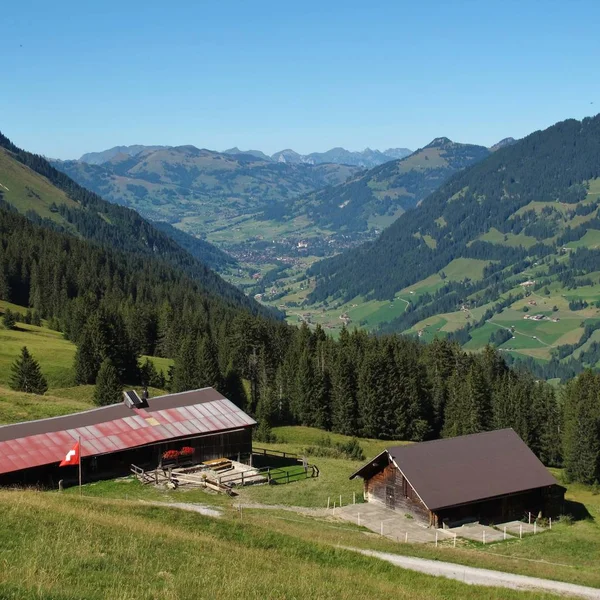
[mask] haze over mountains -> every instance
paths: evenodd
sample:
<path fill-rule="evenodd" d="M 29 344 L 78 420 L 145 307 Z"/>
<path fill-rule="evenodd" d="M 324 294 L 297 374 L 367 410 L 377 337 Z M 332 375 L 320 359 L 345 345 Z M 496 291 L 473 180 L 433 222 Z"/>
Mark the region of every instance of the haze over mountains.
<path fill-rule="evenodd" d="M 370 168 L 391 160 L 402 158 L 409 155 L 412 151 L 406 148 L 390 148 L 384 151 L 366 149 L 362 151 L 351 151 L 338 147 L 322 153 L 316 152 L 306 155 L 302 155 L 289 148 L 275 153 L 270 156 L 259 150 L 242 150 L 235 147 L 223 151 L 222 154 L 251 156 L 270 162 L 279 162 L 293 164 L 320 164 L 327 163 L 340 164 Z M 136 145 L 118 146 L 99 152 L 91 152 L 83 154 L 78 160 L 85 163 L 99 165 L 107 162 L 121 154 L 133 157 L 145 151 L 160 150 L 171 148 L 171 146 L 157 145 L 152 146 Z"/>
<path fill-rule="evenodd" d="M 317 162 L 323 160 L 347 160 L 335 150 L 305 159 L 294 153 L 279 153 L 275 160 L 257 151 L 221 153 L 198 149 L 193 146 L 167 147 L 119 146 L 104 152 L 84 156 L 88 161 L 54 161 L 53 165 L 80 183 L 110 201 L 134 208 L 152 221 L 164 221 L 198 237 L 205 237 L 244 261 L 270 262 L 278 256 L 296 256 L 298 243 L 309 240 L 317 255 L 327 255 L 371 238 L 408 208 L 412 207 L 454 173 L 489 154 L 485 147 L 454 143 L 440 137 L 424 148 L 403 158 L 390 160 L 369 170 L 356 166 L 334 162 Z M 404 154 L 406 150 L 398 149 L 383 155 L 379 153 L 375 162 Z M 269 249 L 264 245 L 269 239 L 276 245 Z"/>

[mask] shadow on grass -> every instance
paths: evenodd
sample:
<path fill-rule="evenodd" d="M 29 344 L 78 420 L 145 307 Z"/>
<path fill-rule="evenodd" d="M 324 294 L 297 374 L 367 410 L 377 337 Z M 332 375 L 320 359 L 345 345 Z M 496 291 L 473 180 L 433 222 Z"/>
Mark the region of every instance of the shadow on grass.
<path fill-rule="evenodd" d="M 587 509 L 583 503 L 571 500 L 565 500 L 564 505 L 563 514 L 568 515 L 572 517 L 574 521 L 589 520 L 593 521 L 594 519 Z"/>

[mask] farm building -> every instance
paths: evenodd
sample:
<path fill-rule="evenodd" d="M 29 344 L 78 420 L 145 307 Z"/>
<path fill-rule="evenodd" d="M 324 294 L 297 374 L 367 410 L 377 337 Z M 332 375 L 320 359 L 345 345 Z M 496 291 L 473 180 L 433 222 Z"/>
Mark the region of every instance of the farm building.
<path fill-rule="evenodd" d="M 529 511 L 537 516 L 541 512 L 544 517 L 560 514 L 564 500 L 565 488 L 560 486 L 544 466 L 512 429 L 494 431 L 389 448 L 363 466 L 351 476 L 364 478 L 364 492 L 366 501 L 382 503 L 389 508 L 406 512 L 434 527 L 450 526 L 469 521 L 496 521 L 523 518 Z"/>
<path fill-rule="evenodd" d="M 81 442 L 82 470 L 86 481 L 105 478 L 126 473 L 132 465 L 156 467 L 167 450 L 180 450 L 184 446 L 193 449 L 193 458 L 198 462 L 215 458 L 248 456 L 252 450 L 252 429 L 256 422 L 212 387 L 141 400 L 135 392 L 126 392 L 122 403 L 63 416 L 9 425 L 0 426 L 0 485 L 18 484 L 55 487 L 62 478 L 65 483 L 76 482 L 78 475 L 75 467 L 60 468 L 59 463 L 76 442 Z"/>

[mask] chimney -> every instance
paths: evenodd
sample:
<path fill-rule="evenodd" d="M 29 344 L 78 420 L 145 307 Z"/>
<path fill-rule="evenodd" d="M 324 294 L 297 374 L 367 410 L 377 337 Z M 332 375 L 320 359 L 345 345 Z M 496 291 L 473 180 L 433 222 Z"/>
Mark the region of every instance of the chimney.
<path fill-rule="evenodd" d="M 141 398 L 135 390 L 132 390 L 123 392 L 124 400 L 124 404 L 131 409 L 138 408 L 136 409 L 148 407 L 147 396 L 147 390 L 144 390 L 144 398 Z"/>

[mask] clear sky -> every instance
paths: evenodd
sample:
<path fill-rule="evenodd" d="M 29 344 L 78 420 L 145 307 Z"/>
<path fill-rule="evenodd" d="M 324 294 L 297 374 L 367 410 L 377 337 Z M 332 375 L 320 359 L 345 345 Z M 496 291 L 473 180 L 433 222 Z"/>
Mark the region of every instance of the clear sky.
<path fill-rule="evenodd" d="M 490 145 L 507 136 L 519 137 L 569 117 L 580 118 L 600 112 L 600 28 L 600 1 L 515 1 L 352 1 L 182 0 L 170 1 L 16 1 L 3 3 L 0 24 L 0 130 L 19 146 L 51 157 L 68 158 L 122 144 L 188 144 L 219 150 L 234 146 L 272 152 L 288 147 L 304 153 L 342 146 L 351 149 L 401 147 L 415 149 L 442 135 L 457 141 Z"/>

